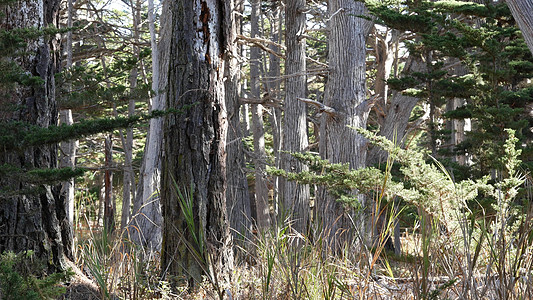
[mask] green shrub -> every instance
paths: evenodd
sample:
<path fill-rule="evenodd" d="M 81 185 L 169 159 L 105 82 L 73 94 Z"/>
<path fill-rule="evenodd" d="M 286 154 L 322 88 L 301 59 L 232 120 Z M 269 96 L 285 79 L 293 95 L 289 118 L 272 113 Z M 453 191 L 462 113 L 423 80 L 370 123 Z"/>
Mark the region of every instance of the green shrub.
<path fill-rule="evenodd" d="M 6 252 L 0 255 L 0 298 L 6 300 L 32 300 L 55 299 L 66 292 L 65 288 L 58 284 L 65 281 L 73 274 L 67 271 L 67 272 L 54 273 L 48 276 L 43 275 L 38 278 L 35 274 L 42 274 L 44 269 L 42 264 L 36 260 L 32 251 L 22 253 L 18 254 L 11 252 Z"/>

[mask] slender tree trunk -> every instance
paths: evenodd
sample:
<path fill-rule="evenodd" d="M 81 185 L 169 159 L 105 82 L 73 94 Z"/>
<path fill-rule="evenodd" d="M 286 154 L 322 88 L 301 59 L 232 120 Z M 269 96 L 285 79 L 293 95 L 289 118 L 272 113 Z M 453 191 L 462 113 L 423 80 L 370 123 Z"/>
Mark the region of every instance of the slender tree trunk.
<path fill-rule="evenodd" d="M 113 197 L 113 174 L 111 169 L 112 165 L 112 136 L 111 134 L 106 137 L 105 142 L 105 177 L 104 181 L 105 185 L 104 211 L 104 228 L 108 233 L 112 233 L 115 228 L 115 207 Z"/>
<path fill-rule="evenodd" d="M 289 172 L 300 172 L 308 169 L 305 165 L 293 157 L 291 153 L 305 151 L 308 146 L 306 105 L 297 98 L 306 98 L 306 59 L 305 46 L 306 40 L 303 36 L 306 28 L 305 0 L 287 1 L 285 16 L 286 28 L 286 39 L 287 52 L 285 72 L 288 77 L 286 81 L 283 126 L 283 141 L 281 157 L 281 168 Z M 298 232 L 306 234 L 310 208 L 309 203 L 309 186 L 282 179 L 281 184 L 281 189 L 284 208 L 290 217 L 292 226 Z"/>
<path fill-rule="evenodd" d="M 389 101 L 388 97 L 389 91 L 387 81 L 391 73 L 394 61 L 394 46 L 397 42 L 399 38 L 399 34 L 397 30 L 386 30 L 382 36 L 377 29 L 373 29 L 376 31 L 375 46 L 377 71 L 374 86 L 374 93 L 379 96 L 379 98 L 375 106 L 378 118 L 377 119 L 379 125 L 383 125 L 386 111 Z"/>
<path fill-rule="evenodd" d="M 18 252 L 32 250 L 36 257 L 47 263 L 49 272 L 67 268 L 67 259 L 72 257 L 72 228 L 67 215 L 67 204 L 64 197 L 60 197 L 60 186 L 33 185 L 16 178 L 0 178 L 0 253 L 7 251 Z M 8 87 L 0 86 L 1 104 L 0 109 L 0 122 L 19 121 L 41 127 L 56 125 L 58 121 L 58 112 L 55 97 L 55 86 L 54 75 L 59 67 L 59 41 L 52 37 L 43 37 L 27 42 L 24 55 L 13 59 L 29 75 L 38 77 L 43 81 L 31 86 L 16 85 Z M 58 1 L 32 0 L 2 5 L 2 16 L 0 20 L 0 27 L 4 30 L 20 28 L 44 28 L 50 25 L 56 25 L 59 5 Z M 7 164 L 26 169 L 43 168 L 57 168 L 58 148 L 57 144 L 26 148 L 19 151 L 8 152 L 0 150 L 0 165 Z M 27 193 L 27 189 L 35 191 L 34 193 Z M 20 108 L 13 111 L 13 107 Z"/>
<path fill-rule="evenodd" d="M 252 127 L 254 146 L 254 158 L 253 158 L 255 169 L 255 199 L 258 229 L 262 230 L 267 229 L 270 225 L 270 215 L 268 199 L 268 189 L 266 181 L 266 156 L 263 117 L 263 106 L 260 104 L 252 104 Z M 253 98 L 257 99 L 261 98 L 260 79 L 259 75 L 261 55 L 259 47 L 252 47 L 250 51 L 250 74 L 251 94 Z M 260 32 L 259 28 L 260 22 L 260 0 L 252 0 L 251 25 L 251 37 L 254 38 L 260 37 Z"/>
<path fill-rule="evenodd" d="M 139 185 L 134 205 L 134 218 L 133 222 L 134 226 L 130 232 L 134 232 L 132 238 L 138 245 L 157 251 L 161 249 L 162 237 L 161 227 L 162 225 L 162 217 L 159 193 L 160 186 L 163 126 L 163 122 L 162 118 L 155 118 L 150 120 L 149 126 L 149 130 L 147 135 Z M 153 0 L 148 0 L 148 16 L 152 54 L 152 91 L 155 93 L 150 100 L 150 110 L 164 110 L 166 107 L 165 103 L 166 87 L 168 80 L 165 76 L 161 76 L 160 69 L 168 69 L 170 44 L 167 39 L 162 39 L 159 46 L 157 42 L 154 20 L 154 5 Z M 170 23 L 161 23 L 161 35 L 168 35 L 171 29 Z"/>
<path fill-rule="evenodd" d="M 368 13 L 363 3 L 350 0 L 329 0 L 328 9 L 330 17 L 329 24 L 329 60 L 330 72 L 326 88 L 324 104 L 336 110 L 334 114 L 323 113 L 321 120 L 320 143 L 320 153 L 323 158 L 327 159 L 332 163 L 349 163 L 351 169 L 357 169 L 365 166 L 366 156 L 366 144 L 365 139 L 348 126 L 365 128 L 370 107 L 369 103 L 365 99 L 365 71 L 366 39 L 372 27 L 372 22 L 357 16 Z M 328 245 L 332 250 L 340 250 L 345 244 L 362 238 L 364 243 L 369 233 L 363 215 L 355 215 L 353 206 L 339 203 L 335 197 L 326 191 L 322 191 L 321 197 L 317 198 L 317 220 L 323 227 Z M 359 205 L 366 209 L 365 198 L 353 191 L 353 195 L 358 199 Z M 355 228 L 364 236 L 360 237 L 355 237 Z"/>
<path fill-rule="evenodd" d="M 273 155 L 275 159 L 275 164 L 276 168 L 280 168 L 280 157 L 281 143 L 282 127 L 281 122 L 282 112 L 280 107 L 276 106 L 272 106 L 270 109 L 269 121 L 272 129 L 273 145 Z M 281 68 L 280 58 L 273 54 L 269 54 L 268 89 L 270 96 L 276 99 L 282 99 L 280 82 Z M 281 6 L 279 1 L 271 1 L 271 8 L 272 14 L 270 18 L 271 36 L 271 40 L 281 45 L 282 18 L 281 17 Z M 279 182 L 280 178 L 274 178 L 273 187 L 273 200 L 274 212 L 273 216 L 277 216 L 278 211 L 279 193 L 280 195 Z M 278 46 L 270 43 L 269 48 L 275 52 L 281 52 Z"/>
<path fill-rule="evenodd" d="M 238 100 L 239 90 L 238 84 L 240 71 L 237 59 L 239 52 L 237 45 L 229 44 L 227 50 L 230 55 L 227 60 L 228 67 L 225 75 L 228 79 L 225 86 L 226 92 L 226 106 L 228 114 L 227 160 L 227 192 L 226 196 L 227 202 L 228 215 L 234 240 L 242 247 L 252 232 L 252 224 L 250 200 L 244 155 L 243 138 L 239 112 L 241 107 Z M 236 38 L 234 34 L 240 29 L 240 17 L 236 17 L 237 19 L 233 25 L 236 29 L 228 31 L 228 39 L 232 41 Z M 237 7 L 237 12 L 242 12 L 244 4 Z"/>
<path fill-rule="evenodd" d="M 226 155 L 228 120 L 226 105 L 226 82 L 232 78 L 223 76 L 235 72 L 227 62 L 231 53 L 226 52 L 235 41 L 221 38 L 233 36 L 230 31 L 235 30 L 234 19 L 234 1 L 222 0 L 180 0 L 168 1 L 169 9 L 165 10 L 162 17 L 172 24 L 171 34 L 162 38 L 169 38 L 170 47 L 169 56 L 171 63 L 168 69 L 161 69 L 161 73 L 167 74 L 168 82 L 166 101 L 169 108 L 186 109 L 186 113 L 167 116 L 165 121 L 162 187 L 162 202 L 164 226 L 162 251 L 161 255 L 162 267 L 168 274 L 187 279 L 191 287 L 202 283 L 202 275 L 217 276 L 223 281 L 229 280 L 233 265 L 232 241 L 228 222 L 226 202 L 226 174 L 227 170 Z M 178 198 L 178 190 L 186 196 Z M 189 217 L 183 214 L 184 210 L 190 212 Z M 212 273 L 204 273 L 208 266 Z M 192 193 L 191 200 L 186 192 Z"/>
<path fill-rule="evenodd" d="M 533 2 L 529 0 L 505 0 L 508 6 L 524 37 L 525 41 L 529 48 L 533 54 Z"/>
<path fill-rule="evenodd" d="M 64 168 L 75 168 L 75 162 L 76 152 L 78 145 L 78 141 L 74 140 L 65 141 L 60 143 L 60 156 L 59 167 Z M 74 184 L 74 179 L 70 179 L 62 184 L 62 188 L 61 192 L 64 197 L 67 204 L 67 216 L 69 221 L 73 226 L 74 220 L 75 193 Z M 66 69 L 70 68 L 72 65 L 72 31 L 68 31 L 67 35 L 66 43 L 67 53 Z M 60 124 L 72 125 L 73 123 L 72 109 L 60 109 Z M 67 19 L 67 27 L 70 28 L 73 26 L 73 7 L 72 0 L 67 1 L 68 14 Z"/>
<path fill-rule="evenodd" d="M 135 175 L 133 169 L 133 128 L 126 128 L 126 138 L 124 139 L 122 132 L 120 132 L 125 158 L 125 165 L 123 179 L 123 197 L 121 219 L 121 232 L 125 230 L 130 221 L 131 215 L 131 207 L 132 199 L 135 199 Z M 141 3 L 138 1 L 134 2 L 130 0 L 130 5 L 132 10 L 133 28 L 133 39 L 134 41 L 133 52 L 137 59 L 139 59 L 139 48 L 136 44 L 140 43 L 139 34 L 139 24 L 141 23 L 140 10 Z M 134 67 L 131 71 L 130 76 L 130 94 L 132 95 L 137 87 L 138 67 Z M 134 97 L 131 97 L 128 102 L 128 116 L 132 117 L 135 113 L 135 101 Z"/>

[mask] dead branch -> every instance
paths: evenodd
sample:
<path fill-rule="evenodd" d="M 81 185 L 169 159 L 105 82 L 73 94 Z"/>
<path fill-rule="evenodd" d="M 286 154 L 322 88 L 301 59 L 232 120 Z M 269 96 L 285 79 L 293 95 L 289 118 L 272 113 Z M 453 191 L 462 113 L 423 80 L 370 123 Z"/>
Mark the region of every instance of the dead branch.
<path fill-rule="evenodd" d="M 312 58 L 307 56 L 306 55 L 306 59 L 314 63 L 327 69 L 328 67 L 328 65 Z"/>
<path fill-rule="evenodd" d="M 246 42 L 263 50 L 264 51 L 269 53 L 279 58 L 284 59 L 286 59 L 284 55 L 271 49 L 267 47 L 264 43 L 274 45 L 281 48 L 281 50 L 285 48 L 281 45 L 277 43 L 270 41 L 266 39 L 256 38 L 247 37 L 242 35 L 237 35 L 238 42 L 241 43 Z"/>
<path fill-rule="evenodd" d="M 332 117 L 336 117 L 338 114 L 338 113 L 334 108 L 324 105 L 324 104 L 314 100 L 305 98 L 297 98 L 297 100 L 301 101 L 308 104 L 311 104 L 315 106 L 319 109 L 320 112 L 324 112 L 328 114 L 328 115 Z"/>
<path fill-rule="evenodd" d="M 238 101 L 242 104 L 260 104 L 264 106 L 273 107 L 281 107 L 281 100 L 270 97 L 265 97 L 261 99 L 255 98 L 248 98 L 240 97 Z"/>

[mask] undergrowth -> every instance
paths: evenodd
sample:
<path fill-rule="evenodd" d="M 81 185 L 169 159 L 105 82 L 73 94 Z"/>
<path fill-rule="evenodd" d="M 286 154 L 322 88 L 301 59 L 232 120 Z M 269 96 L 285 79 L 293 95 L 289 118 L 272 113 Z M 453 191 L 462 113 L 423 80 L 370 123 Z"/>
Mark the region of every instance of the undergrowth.
<path fill-rule="evenodd" d="M 310 172 L 295 174 L 278 174 L 303 183 L 322 184 L 339 191 L 355 188 L 372 195 L 374 207 L 370 216 L 373 226 L 381 222 L 377 235 L 364 247 L 355 248 L 349 243 L 339 255 L 331 255 L 332 251 L 324 247 L 327 229 L 312 228 L 313 236 L 307 236 L 293 230 L 289 220 L 282 221 L 264 232 L 250 234 L 251 238 L 242 247 L 228 288 L 221 288 L 224 284 L 217 281 L 216 269 L 209 265 L 204 248 L 204 236 L 196 235 L 196 245 L 188 245 L 208 272 L 194 290 L 186 288 L 172 289 L 159 270 L 159 258 L 157 253 L 148 253 L 132 245 L 124 236 L 109 238 L 106 233 L 92 233 L 91 238 L 80 243 L 80 263 L 99 285 L 102 298 L 139 299 L 416 299 L 532 299 L 533 267 L 533 212 L 531 206 L 531 182 L 526 172 L 520 169 L 514 132 L 509 129 L 504 158 L 506 168 L 496 180 L 483 179 L 455 182 L 444 167 L 437 161 L 410 150 L 401 149 L 389 141 L 360 130 L 370 141 L 379 145 L 390 153 L 389 166 L 383 171 L 375 169 L 351 170 L 343 165 L 334 165 L 310 155 L 295 155 L 310 166 Z M 387 250 L 386 242 L 392 235 L 403 209 L 408 206 L 414 215 L 412 224 L 404 225 L 401 233 L 402 251 L 395 253 Z M 177 191 L 183 212 L 190 210 L 190 191 Z M 399 164 L 404 177 L 400 182 L 389 173 L 393 163 Z M 492 199 L 492 206 L 481 205 L 479 197 Z M 327 171 L 337 176 L 326 178 L 315 170 Z M 400 197 L 407 206 L 399 207 L 395 204 Z M 196 231 L 192 223 L 188 230 Z"/>

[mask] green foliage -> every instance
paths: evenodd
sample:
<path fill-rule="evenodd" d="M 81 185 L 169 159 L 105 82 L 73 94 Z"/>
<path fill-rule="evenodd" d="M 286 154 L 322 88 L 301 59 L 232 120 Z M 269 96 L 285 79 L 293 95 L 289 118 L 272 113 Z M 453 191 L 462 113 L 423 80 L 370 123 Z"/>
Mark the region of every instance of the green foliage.
<path fill-rule="evenodd" d="M 500 160 L 503 155 L 504 144 L 507 136 L 503 128 L 512 128 L 517 132 L 516 137 L 525 145 L 530 145 L 533 136 L 527 128 L 533 124 L 533 119 L 526 113 L 527 105 L 532 98 L 530 81 L 533 68 L 533 57 L 526 45 L 505 3 L 486 2 L 482 4 L 458 1 L 403 1 L 401 5 L 392 5 L 378 1 L 367 1 L 371 12 L 381 22 L 387 26 L 401 31 L 411 31 L 413 38 L 404 42 L 411 55 L 420 55 L 426 62 L 427 72 L 406 74 L 401 78 L 392 78 L 388 80 L 389 86 L 408 95 L 419 98 L 430 106 L 429 132 L 426 137 L 427 145 L 452 172 L 455 177 L 462 178 L 479 179 L 494 169 L 502 170 L 504 166 Z M 462 120 L 469 119 L 476 129 L 466 133 L 466 139 L 460 144 L 451 148 L 438 146 L 449 144 L 448 140 L 452 132 L 438 123 L 443 117 L 452 120 Z M 467 155 L 472 162 L 471 167 L 466 170 L 454 164 L 452 158 L 457 155 Z M 438 111 L 444 111 L 446 103 L 458 99 L 464 99 L 465 104 L 442 115 Z M 531 150 L 525 148 L 521 158 L 527 166 L 531 161 Z M 403 19 L 410 19 L 414 21 L 407 22 Z"/>
<path fill-rule="evenodd" d="M 366 193 L 381 193 L 390 198 L 398 196 L 408 203 L 415 206 L 429 215 L 448 225 L 456 226 L 450 219 L 450 215 L 455 215 L 462 211 L 469 209 L 467 203 L 477 197 L 482 192 L 498 200 L 499 195 L 497 191 L 508 190 L 506 200 L 513 199 L 516 195 L 518 186 L 523 183 L 523 179 L 514 176 L 520 161 L 518 157 L 521 151 L 515 150 L 516 138 L 513 130 L 506 130 L 509 136 L 505 145 L 505 155 L 500 159 L 507 167 L 510 177 L 495 185 L 488 184 L 489 176 L 476 180 L 465 180 L 458 182 L 454 182 L 441 163 L 436 160 L 432 163 L 427 163 L 423 153 L 409 149 L 402 149 L 384 137 L 375 135 L 363 129 L 356 130 L 363 135 L 372 143 L 382 148 L 388 152 L 392 160 L 401 165 L 400 170 L 404 177 L 403 182 L 393 181 L 387 173 L 372 167 L 355 170 L 350 170 L 348 164 L 332 164 L 312 154 L 294 153 L 294 157 L 309 165 L 309 171 L 297 173 L 288 173 L 282 170 L 272 168 L 268 170 L 272 175 L 281 176 L 303 184 L 318 184 L 322 185 L 339 197 L 339 201 L 358 207 L 357 198 L 349 197 L 349 191 L 356 190 Z"/>
<path fill-rule="evenodd" d="M 163 111 L 153 111 L 148 114 L 140 114 L 129 117 L 103 118 L 91 120 L 83 120 L 72 125 L 50 126 L 46 128 L 22 122 L 0 122 L 0 141 L 4 146 L 2 151 L 11 150 L 19 150 L 32 146 L 38 146 L 46 144 L 52 144 L 71 139 L 76 139 L 103 132 L 110 131 L 117 129 L 130 127 L 137 123 L 144 122 L 150 119 L 164 116 L 169 114 L 182 113 L 191 106 L 188 106 L 182 110 L 171 109 Z"/>
<path fill-rule="evenodd" d="M 73 273 L 69 271 L 60 273 L 55 273 L 39 278 L 35 275 L 42 273 L 42 267 L 39 263 L 35 262 L 32 252 L 16 254 L 9 252 L 5 252 L 0 257 L 0 295 L 2 299 L 9 300 L 38 300 L 55 299 L 59 296 L 65 293 L 66 289 L 59 284 L 67 280 Z"/>

